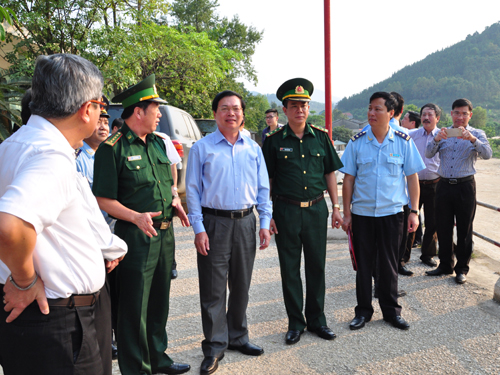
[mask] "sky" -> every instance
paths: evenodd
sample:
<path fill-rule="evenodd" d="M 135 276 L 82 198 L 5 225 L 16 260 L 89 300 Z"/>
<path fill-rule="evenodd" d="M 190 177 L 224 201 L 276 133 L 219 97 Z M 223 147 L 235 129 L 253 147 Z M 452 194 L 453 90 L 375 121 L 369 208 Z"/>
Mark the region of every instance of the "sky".
<path fill-rule="evenodd" d="M 390 77 L 394 73 L 408 65 L 421 60 L 430 54 L 455 44 L 476 31 L 480 33 L 488 26 L 500 21 L 500 0 L 431 0 L 405 1 L 331 0 L 331 45 L 332 97 L 343 98 L 356 94 L 373 85 Z M 306 78 L 313 82 L 315 89 L 319 95 L 313 95 L 313 100 L 324 102 L 325 77 L 324 72 L 324 0 L 219 0 L 218 15 L 230 18 L 238 13 L 242 22 L 259 30 L 264 30 L 263 41 L 257 45 L 253 60 L 259 82 L 255 85 L 245 80 L 245 87 L 251 91 L 256 91 L 262 94 L 275 93 L 279 85 L 289 79 L 299 77 Z M 394 11 L 388 8 L 388 4 L 395 5 Z"/>

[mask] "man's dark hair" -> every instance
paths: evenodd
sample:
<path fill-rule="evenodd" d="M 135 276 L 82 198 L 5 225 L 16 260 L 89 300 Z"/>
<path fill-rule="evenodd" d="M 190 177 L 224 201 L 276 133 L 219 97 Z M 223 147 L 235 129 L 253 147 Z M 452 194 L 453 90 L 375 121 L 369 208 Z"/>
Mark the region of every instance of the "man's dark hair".
<path fill-rule="evenodd" d="M 23 125 L 27 124 L 28 121 L 31 115 L 31 111 L 29 107 L 29 103 L 31 102 L 32 92 L 30 87 L 25 93 L 21 101 L 21 117 L 22 123 Z"/>
<path fill-rule="evenodd" d="M 233 91 L 229 90 L 225 90 L 217 94 L 213 100 L 212 104 L 212 108 L 213 112 L 216 112 L 218 107 L 219 102 L 224 98 L 230 96 L 235 96 L 239 98 L 240 100 L 243 111 L 245 111 L 246 105 L 241 95 Z"/>
<path fill-rule="evenodd" d="M 124 121 L 122 118 L 117 118 L 115 119 L 114 119 L 111 126 L 111 131 L 116 126 L 119 131 L 123 125 Z"/>
<path fill-rule="evenodd" d="M 136 108 L 141 108 L 146 114 L 148 108 L 150 104 L 155 102 L 149 101 L 143 101 L 136 103 L 124 109 L 121 116 L 122 119 L 126 120 L 131 117 L 134 112 L 135 107 Z"/>
<path fill-rule="evenodd" d="M 414 121 L 415 123 L 415 128 L 417 128 L 420 126 L 421 122 L 421 118 L 419 113 L 414 111 L 408 111 L 409 117 L 410 122 Z"/>
<path fill-rule="evenodd" d="M 395 109 L 394 117 L 398 116 L 402 113 L 404 104 L 404 99 L 399 93 L 395 92 L 391 92 L 390 94 L 396 99 L 397 103 L 397 105 Z"/>
<path fill-rule="evenodd" d="M 454 109 L 458 107 L 462 107 L 466 106 L 469 108 L 469 112 L 473 110 L 472 102 L 465 98 L 461 98 L 454 101 L 452 105 L 452 109 Z"/>
<path fill-rule="evenodd" d="M 439 118 L 441 117 L 441 112 L 442 112 L 439 106 L 438 106 L 433 103 L 428 103 L 423 106 L 422 107 L 420 111 L 420 116 L 421 116 L 424 109 L 427 108 L 434 110 L 436 117 Z"/>
<path fill-rule="evenodd" d="M 275 113 L 277 117 L 278 115 L 278 110 L 276 109 L 269 109 L 265 111 L 265 114 L 271 113 Z"/>
<path fill-rule="evenodd" d="M 387 92 L 376 92 L 370 97 L 369 101 L 370 103 L 374 100 L 380 98 L 384 99 L 386 103 L 384 103 L 386 107 L 388 112 L 395 109 L 397 107 L 398 103 L 394 96 Z"/>

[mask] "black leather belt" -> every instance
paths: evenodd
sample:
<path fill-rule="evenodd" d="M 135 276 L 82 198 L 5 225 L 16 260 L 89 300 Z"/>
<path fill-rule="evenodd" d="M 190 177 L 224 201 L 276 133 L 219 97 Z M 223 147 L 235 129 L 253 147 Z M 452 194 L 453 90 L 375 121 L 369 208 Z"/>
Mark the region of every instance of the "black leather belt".
<path fill-rule="evenodd" d="M 68 307 L 68 308 L 89 306 L 93 306 L 96 302 L 100 294 L 100 290 L 96 292 L 91 294 L 70 295 L 70 297 L 66 298 L 51 299 L 47 299 L 49 306 L 54 307 Z M 0 284 L 0 294 L 4 294 L 3 293 L 4 284 Z"/>
<path fill-rule="evenodd" d="M 433 184 L 437 183 L 441 178 L 442 177 L 439 177 L 433 180 L 419 180 L 420 183 L 424 185 Z"/>
<path fill-rule="evenodd" d="M 68 308 L 89 306 L 93 306 L 96 302 L 99 296 L 100 292 L 99 291 L 91 294 L 73 295 L 67 298 L 51 299 L 47 299 L 49 306 L 54 307 L 68 307 Z"/>
<path fill-rule="evenodd" d="M 246 209 L 238 210 L 222 210 L 214 209 L 206 207 L 202 207 L 202 213 L 206 214 L 210 214 L 215 216 L 226 217 L 233 219 L 239 219 L 244 217 L 248 215 L 253 212 L 253 206 L 251 207 Z"/>
<path fill-rule="evenodd" d="M 453 185 L 469 181 L 474 179 L 474 175 L 471 175 L 466 177 L 460 178 L 455 178 L 457 179 L 452 178 L 448 179 L 449 178 L 441 178 L 442 181 Z"/>
<path fill-rule="evenodd" d="M 273 198 L 274 199 L 280 200 L 286 202 L 286 203 L 298 206 L 302 208 L 310 207 L 324 199 L 324 193 L 323 193 L 311 201 L 306 201 L 304 202 L 292 200 L 288 198 L 282 196 L 274 195 Z"/>
<path fill-rule="evenodd" d="M 169 228 L 171 224 L 171 221 L 165 221 L 161 222 L 157 221 L 159 222 L 153 222 L 152 226 L 157 229 L 164 230 Z"/>

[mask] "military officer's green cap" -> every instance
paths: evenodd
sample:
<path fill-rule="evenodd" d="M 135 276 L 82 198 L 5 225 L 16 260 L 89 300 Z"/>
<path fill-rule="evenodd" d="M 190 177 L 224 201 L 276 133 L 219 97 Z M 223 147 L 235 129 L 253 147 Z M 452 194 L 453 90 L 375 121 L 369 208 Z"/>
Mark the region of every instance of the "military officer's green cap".
<path fill-rule="evenodd" d="M 124 109 L 132 105 L 142 101 L 151 101 L 160 103 L 167 104 L 167 101 L 160 99 L 156 89 L 155 82 L 155 76 L 156 75 L 152 74 L 135 85 L 132 86 L 127 89 L 113 98 L 112 101 L 115 103 L 122 103 Z"/>
<path fill-rule="evenodd" d="M 100 117 L 110 118 L 110 116 L 104 108 L 102 109 L 101 110 Z"/>
<path fill-rule="evenodd" d="M 278 100 L 283 101 L 287 99 L 297 101 L 307 102 L 311 101 L 311 96 L 313 92 L 314 88 L 313 84 L 309 80 L 302 78 L 295 78 L 287 81 L 281 85 L 277 91 L 276 95 Z"/>

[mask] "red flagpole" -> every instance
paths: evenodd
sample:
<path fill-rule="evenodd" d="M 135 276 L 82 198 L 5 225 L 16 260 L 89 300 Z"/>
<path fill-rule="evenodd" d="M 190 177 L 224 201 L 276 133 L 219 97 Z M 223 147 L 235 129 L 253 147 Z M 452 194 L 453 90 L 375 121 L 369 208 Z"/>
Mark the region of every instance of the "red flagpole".
<path fill-rule="evenodd" d="M 331 50 L 330 27 L 330 0 L 324 0 L 324 32 L 325 54 L 325 127 L 328 131 L 330 139 L 332 139 L 332 109 L 331 86 Z"/>

